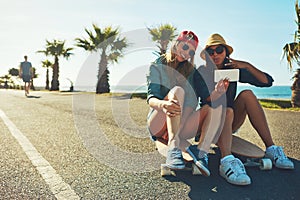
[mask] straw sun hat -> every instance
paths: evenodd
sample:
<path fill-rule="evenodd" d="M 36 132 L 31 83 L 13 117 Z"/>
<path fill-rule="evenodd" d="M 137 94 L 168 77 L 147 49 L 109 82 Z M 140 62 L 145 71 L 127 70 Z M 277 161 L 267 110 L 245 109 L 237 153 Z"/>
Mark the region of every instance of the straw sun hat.
<path fill-rule="evenodd" d="M 205 60 L 205 49 L 206 49 L 211 46 L 216 45 L 222 45 L 226 47 L 228 49 L 229 55 L 233 52 L 233 48 L 229 45 L 227 45 L 225 40 L 224 39 L 220 34 L 216 33 L 213 34 L 209 36 L 211 37 L 209 37 L 205 47 L 204 50 L 201 51 L 200 56 L 201 58 Z"/>

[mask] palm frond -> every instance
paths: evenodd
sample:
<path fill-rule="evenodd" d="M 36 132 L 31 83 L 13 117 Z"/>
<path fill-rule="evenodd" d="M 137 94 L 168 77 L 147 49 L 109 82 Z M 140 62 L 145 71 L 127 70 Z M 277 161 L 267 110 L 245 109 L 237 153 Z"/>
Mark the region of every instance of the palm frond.
<path fill-rule="evenodd" d="M 122 56 L 123 51 L 128 45 L 126 38 L 120 38 L 119 35 L 119 28 L 113 28 L 112 26 L 108 26 L 103 28 L 102 29 L 95 24 L 92 25 L 93 29 L 94 30 L 89 30 L 85 29 L 85 31 L 88 35 L 88 38 L 77 38 L 75 39 L 76 43 L 75 45 L 89 51 L 99 51 L 102 55 L 103 53 L 107 55 L 107 59 L 113 62 L 117 62 L 118 58 Z"/>
<path fill-rule="evenodd" d="M 48 60 L 44 60 L 43 62 L 42 60 L 42 67 L 48 68 L 53 66 L 53 63 L 52 62 Z"/>
<path fill-rule="evenodd" d="M 162 55 L 165 52 L 168 46 L 169 42 L 173 40 L 177 35 L 175 32 L 176 32 L 177 28 L 170 24 L 161 24 L 160 26 L 152 28 L 147 27 L 148 30 L 151 36 L 153 41 L 159 44 L 158 48 L 160 49 Z"/>
<path fill-rule="evenodd" d="M 283 55 L 282 60 L 285 56 L 287 61 L 287 62 L 290 69 L 291 71 L 293 67 L 293 62 L 296 61 L 294 62 L 299 62 L 300 51 L 298 50 L 300 50 L 299 43 L 298 43 L 292 42 L 294 43 L 289 43 L 284 46 L 283 49 Z"/>
<path fill-rule="evenodd" d="M 293 64 L 295 61 L 298 65 L 300 58 L 300 10 L 298 2 L 298 0 L 296 0 L 295 4 L 295 8 L 296 14 L 297 15 L 296 22 L 298 30 L 294 32 L 294 42 L 288 43 L 284 45 L 283 50 L 283 55 L 281 59 L 286 58 L 287 63 L 288 65 L 288 67 L 291 71 L 293 68 Z"/>
<path fill-rule="evenodd" d="M 57 40 L 54 39 L 52 42 L 48 40 L 46 40 L 46 46 L 45 50 L 41 50 L 36 52 L 39 53 L 44 53 L 46 56 L 51 55 L 55 57 L 55 56 L 59 57 L 57 56 L 69 57 L 69 55 L 73 54 L 69 51 L 73 50 L 73 48 L 65 48 L 65 41 Z M 65 53 L 67 52 L 68 54 Z"/>

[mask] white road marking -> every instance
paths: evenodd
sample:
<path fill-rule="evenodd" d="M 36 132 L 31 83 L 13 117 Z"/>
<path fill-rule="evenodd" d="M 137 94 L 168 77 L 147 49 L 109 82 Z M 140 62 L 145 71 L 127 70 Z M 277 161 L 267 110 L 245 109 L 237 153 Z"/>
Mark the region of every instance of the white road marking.
<path fill-rule="evenodd" d="M 8 128 L 12 135 L 18 142 L 29 159 L 36 168 L 45 181 L 48 185 L 53 194 L 58 200 L 75 199 L 80 199 L 80 197 L 72 190 L 71 186 L 64 182 L 62 178 L 59 174 L 57 174 L 55 170 L 46 159 L 43 158 L 43 157 L 30 142 L 22 133 L 10 120 L 0 108 L 0 116 Z"/>

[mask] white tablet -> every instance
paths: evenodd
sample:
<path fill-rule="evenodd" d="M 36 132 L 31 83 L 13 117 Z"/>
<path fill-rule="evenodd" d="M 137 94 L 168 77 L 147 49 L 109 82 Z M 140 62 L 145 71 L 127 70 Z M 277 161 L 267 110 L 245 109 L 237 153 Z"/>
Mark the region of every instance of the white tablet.
<path fill-rule="evenodd" d="M 225 70 L 215 70 L 214 75 L 214 81 L 217 82 L 218 82 L 223 79 L 228 78 L 230 82 L 235 82 L 239 80 L 239 70 L 237 69 L 227 69 Z"/>

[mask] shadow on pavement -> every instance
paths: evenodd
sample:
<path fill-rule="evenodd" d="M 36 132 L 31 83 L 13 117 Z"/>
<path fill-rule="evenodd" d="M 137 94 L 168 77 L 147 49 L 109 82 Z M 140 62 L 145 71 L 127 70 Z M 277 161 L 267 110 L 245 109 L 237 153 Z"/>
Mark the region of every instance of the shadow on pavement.
<path fill-rule="evenodd" d="M 41 96 L 28 95 L 25 97 L 30 98 L 40 98 Z"/>
<path fill-rule="evenodd" d="M 220 156 L 218 152 L 215 154 L 210 154 L 209 161 L 209 168 L 211 171 L 211 177 L 198 176 L 194 176 L 188 171 L 178 171 L 175 176 L 166 177 L 166 179 L 172 182 L 183 182 L 190 186 L 189 198 L 194 199 L 228 199 L 232 200 L 237 199 L 272 199 L 276 200 L 287 199 L 295 199 L 299 198 L 300 192 L 299 186 L 300 184 L 300 161 L 298 160 L 292 159 L 295 165 L 295 170 L 282 170 L 274 167 L 272 170 L 264 171 L 260 170 L 259 167 L 247 167 L 246 170 L 252 181 L 251 185 L 245 186 L 238 186 L 227 183 L 225 179 L 219 175 L 218 169 Z"/>

